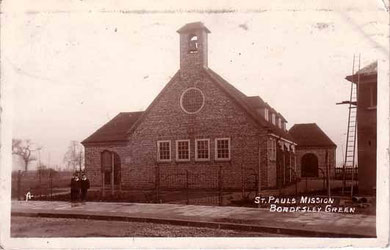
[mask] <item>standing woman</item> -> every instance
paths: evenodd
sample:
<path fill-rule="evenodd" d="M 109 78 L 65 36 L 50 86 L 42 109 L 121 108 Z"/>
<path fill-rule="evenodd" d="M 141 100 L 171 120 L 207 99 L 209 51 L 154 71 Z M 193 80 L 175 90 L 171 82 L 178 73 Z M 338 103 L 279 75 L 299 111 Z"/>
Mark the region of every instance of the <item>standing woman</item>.
<path fill-rule="evenodd" d="M 79 197 L 80 191 L 80 181 L 77 173 L 75 173 L 71 181 L 71 202 L 73 203 L 77 201 Z"/>
<path fill-rule="evenodd" d="M 87 191 L 90 187 L 90 183 L 88 179 L 85 174 L 82 174 L 81 183 L 81 201 L 84 202 L 85 202 L 87 193 Z"/>

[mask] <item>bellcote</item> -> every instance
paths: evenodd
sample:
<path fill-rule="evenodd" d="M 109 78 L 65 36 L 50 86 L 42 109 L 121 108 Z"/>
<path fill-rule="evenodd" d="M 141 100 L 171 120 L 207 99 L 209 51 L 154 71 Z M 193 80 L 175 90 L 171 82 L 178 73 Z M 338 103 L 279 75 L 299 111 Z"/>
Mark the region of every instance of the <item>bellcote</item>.
<path fill-rule="evenodd" d="M 185 71 L 208 67 L 208 49 L 207 36 L 210 31 L 205 27 L 203 23 L 199 22 L 189 23 L 180 28 L 177 32 L 180 34 L 180 70 Z"/>

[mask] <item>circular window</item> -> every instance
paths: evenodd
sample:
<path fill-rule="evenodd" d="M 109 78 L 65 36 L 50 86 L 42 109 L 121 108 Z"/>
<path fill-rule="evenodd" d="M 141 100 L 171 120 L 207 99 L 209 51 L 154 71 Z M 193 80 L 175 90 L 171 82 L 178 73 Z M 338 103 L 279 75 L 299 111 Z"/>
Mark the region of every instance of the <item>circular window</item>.
<path fill-rule="evenodd" d="M 192 114 L 199 112 L 202 108 L 204 104 L 204 96 L 200 89 L 196 88 L 190 88 L 186 90 L 185 90 L 181 96 L 180 100 L 180 104 L 183 111 L 187 113 Z"/>

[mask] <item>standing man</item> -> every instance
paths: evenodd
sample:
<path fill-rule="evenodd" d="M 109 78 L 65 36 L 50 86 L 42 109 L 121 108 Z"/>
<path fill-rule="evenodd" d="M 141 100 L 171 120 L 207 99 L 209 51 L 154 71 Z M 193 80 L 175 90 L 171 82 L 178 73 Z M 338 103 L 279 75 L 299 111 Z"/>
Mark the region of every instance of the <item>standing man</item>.
<path fill-rule="evenodd" d="M 90 187 L 90 183 L 88 178 L 87 178 L 85 174 L 82 174 L 81 183 L 81 201 L 84 202 L 85 202 L 87 193 L 87 191 Z"/>
<path fill-rule="evenodd" d="M 80 180 L 77 173 L 74 173 L 73 177 L 71 181 L 71 201 L 72 203 L 76 202 L 79 198 L 80 193 L 80 189 L 81 185 L 80 184 Z"/>

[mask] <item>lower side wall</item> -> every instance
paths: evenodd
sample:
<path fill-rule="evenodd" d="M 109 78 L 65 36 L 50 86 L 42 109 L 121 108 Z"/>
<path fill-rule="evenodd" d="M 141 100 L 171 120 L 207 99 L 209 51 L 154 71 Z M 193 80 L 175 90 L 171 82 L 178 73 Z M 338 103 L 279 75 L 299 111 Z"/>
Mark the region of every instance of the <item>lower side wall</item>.
<path fill-rule="evenodd" d="M 330 172 L 330 176 L 332 179 L 335 175 L 336 159 L 336 148 L 332 147 L 331 148 L 323 147 L 297 147 L 296 151 L 297 175 L 301 177 L 302 175 L 302 157 L 307 154 L 314 154 L 318 160 L 318 177 L 321 178 L 326 177 L 326 171 L 327 173 L 326 164 L 326 151 L 328 151 L 329 166 Z"/>
<path fill-rule="evenodd" d="M 194 189 L 220 189 L 218 188 L 237 190 L 257 190 L 259 162 L 261 166 L 261 184 L 262 188 L 273 187 L 276 185 L 276 167 L 272 164 L 268 164 L 267 153 L 266 147 L 262 147 L 261 152 L 261 160 L 259 161 L 259 147 L 256 145 L 251 151 L 247 151 L 248 155 L 237 154 L 236 157 L 232 151 L 232 161 L 226 162 L 200 162 L 182 163 L 173 161 L 168 163 L 160 163 L 146 164 L 142 166 L 138 165 L 132 164 L 132 155 L 129 146 L 101 146 L 85 146 L 85 168 L 92 187 L 102 187 L 101 154 L 104 150 L 112 151 L 118 154 L 120 158 L 121 168 L 121 190 L 146 190 L 155 189 L 157 185 L 161 189 L 183 189 L 187 188 Z"/>

